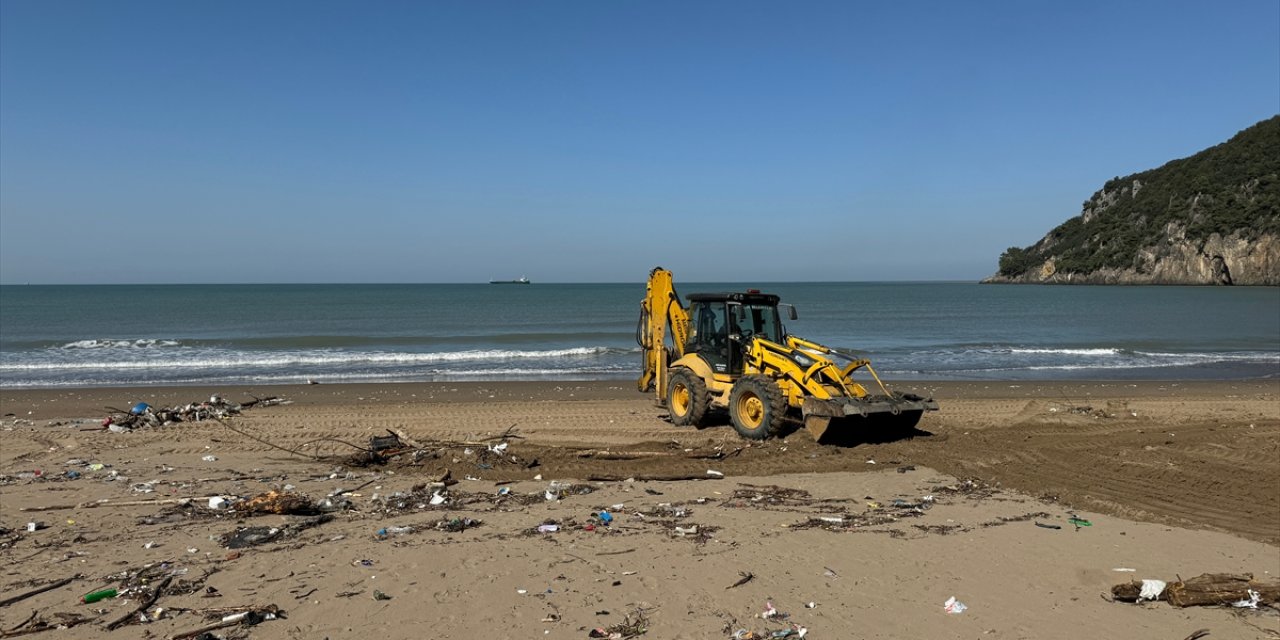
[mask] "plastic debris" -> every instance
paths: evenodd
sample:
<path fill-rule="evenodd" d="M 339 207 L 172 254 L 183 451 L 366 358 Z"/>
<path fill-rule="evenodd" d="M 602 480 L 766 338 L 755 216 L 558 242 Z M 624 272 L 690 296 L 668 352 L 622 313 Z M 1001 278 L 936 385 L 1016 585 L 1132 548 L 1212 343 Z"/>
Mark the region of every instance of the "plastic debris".
<path fill-rule="evenodd" d="M 786 615 L 779 612 L 771 601 L 767 601 L 764 610 L 760 615 L 761 618 L 766 619 L 782 617 Z"/>
<path fill-rule="evenodd" d="M 1165 581 L 1159 580 L 1143 579 L 1142 585 L 1138 600 L 1158 600 L 1164 591 L 1167 585 Z"/>
<path fill-rule="evenodd" d="M 959 601 L 952 595 L 944 604 L 944 611 L 951 614 L 959 614 L 966 610 L 967 606 L 963 603 Z"/>
<path fill-rule="evenodd" d="M 1067 522 L 1075 526 L 1077 530 L 1082 527 L 1091 527 L 1092 523 L 1088 520 L 1079 517 L 1074 514 L 1070 514 Z"/>
<path fill-rule="evenodd" d="M 105 599 L 114 598 L 118 595 L 118 591 L 114 588 L 110 588 L 88 593 L 82 596 L 81 599 L 82 603 L 87 604 L 93 603 Z"/>
<path fill-rule="evenodd" d="M 1257 609 L 1261 598 L 1260 592 L 1250 589 L 1247 591 L 1249 598 L 1232 603 L 1231 607 L 1240 608 Z"/>

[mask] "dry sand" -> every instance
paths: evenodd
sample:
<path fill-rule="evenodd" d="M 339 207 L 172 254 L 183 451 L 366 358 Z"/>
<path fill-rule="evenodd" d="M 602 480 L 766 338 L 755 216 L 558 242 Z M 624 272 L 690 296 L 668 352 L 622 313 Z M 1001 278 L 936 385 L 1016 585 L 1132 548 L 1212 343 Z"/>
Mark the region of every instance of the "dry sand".
<path fill-rule="evenodd" d="M 206 625 L 200 609 L 276 604 L 287 618 L 214 631 L 218 638 L 578 638 L 644 613 L 650 638 L 727 638 L 740 628 L 762 633 L 802 624 L 810 638 L 1183 638 L 1206 627 L 1214 638 L 1280 638 L 1277 612 L 1108 602 L 1109 587 L 1132 578 L 1174 579 L 1212 572 L 1250 573 L 1274 581 L 1280 570 L 1280 382 L 899 383 L 896 387 L 932 393 L 942 404 L 910 439 L 869 438 L 838 447 L 816 445 L 803 430 L 761 444 L 740 440 L 725 421 L 702 430 L 673 427 L 649 398 L 624 382 L 470 383 L 0 391 L 0 530 L 3 599 L 78 574 L 72 583 L 0 608 L 0 631 L 74 615 L 96 618 L 78 626 L 35 633 L 36 638 L 166 638 Z M 252 496 L 287 486 L 314 500 L 346 488 L 352 506 L 319 525 L 233 552 L 218 540 L 239 527 L 281 527 L 304 517 L 209 512 L 208 496 Z M 234 400 L 279 394 L 292 404 L 251 408 L 229 422 L 186 423 L 120 434 L 93 430 L 111 407 L 184 405 L 216 393 Z M 157 580 L 174 571 L 160 621 L 104 629 L 141 605 L 135 595 L 80 605 L 79 595 L 120 581 L 150 564 Z M 430 445 L 425 453 L 371 466 L 355 464 L 356 449 L 390 428 Z M 443 504 L 431 507 L 429 482 L 448 470 L 454 481 Z M 577 486 L 555 502 L 544 498 L 552 479 Z M 658 481 L 644 478 L 705 475 L 709 469 L 725 475 L 704 480 Z M 969 607 L 961 614 L 944 613 L 943 602 L 953 595 Z M 466 517 L 481 523 L 460 532 L 436 529 Z M 487 451 L 509 427 L 515 435 L 501 454 Z M 769 600 L 790 619 L 760 618 Z M 605 508 L 614 522 L 587 530 Z M 1092 526 L 1072 526 L 1068 514 L 1087 519 Z M 550 520 L 559 531 L 537 533 Z M 48 526 L 27 533 L 29 520 Z"/>

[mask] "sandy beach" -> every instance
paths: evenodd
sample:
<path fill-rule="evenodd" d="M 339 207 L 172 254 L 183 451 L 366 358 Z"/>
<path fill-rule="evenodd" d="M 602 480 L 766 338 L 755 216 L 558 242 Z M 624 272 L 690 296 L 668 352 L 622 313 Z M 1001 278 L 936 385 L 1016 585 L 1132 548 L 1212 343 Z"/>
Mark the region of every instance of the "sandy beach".
<path fill-rule="evenodd" d="M 724 419 L 706 429 L 677 428 L 629 381 L 0 390 L 0 547 L 3 599 L 70 579 L 66 584 L 0 607 L 0 629 L 42 638 L 182 638 L 244 608 L 282 612 L 276 619 L 210 630 L 210 638 L 578 638 L 646 629 L 652 638 L 725 638 L 803 629 L 809 638 L 1185 638 L 1204 628 L 1211 638 L 1278 638 L 1277 610 L 1111 602 L 1111 586 L 1133 579 L 1175 580 L 1207 573 L 1247 573 L 1274 583 L 1280 572 L 1280 380 L 1210 382 L 898 382 L 895 387 L 935 396 L 943 409 L 925 417 L 912 437 L 894 440 L 862 433 L 845 446 L 819 446 L 802 430 L 763 443 L 741 440 Z M 288 403 L 247 408 L 233 418 L 111 432 L 100 426 L 112 407 L 175 407 L 215 396 L 238 402 L 277 395 Z M 272 490 L 326 505 L 305 515 L 257 513 L 232 505 Z M 402 454 L 370 464 L 371 437 L 402 435 Z M 123 593 L 89 605 L 81 595 L 112 586 Z M 943 611 L 951 596 L 968 607 L 961 614 Z"/>

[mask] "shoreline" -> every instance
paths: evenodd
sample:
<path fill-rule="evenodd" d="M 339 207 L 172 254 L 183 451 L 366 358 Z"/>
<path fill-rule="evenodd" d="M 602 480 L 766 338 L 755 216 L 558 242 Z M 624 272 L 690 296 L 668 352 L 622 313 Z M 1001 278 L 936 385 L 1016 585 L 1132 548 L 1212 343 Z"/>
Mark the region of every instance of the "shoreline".
<path fill-rule="evenodd" d="M 568 389 L 579 399 L 626 400 L 654 397 L 654 392 L 638 392 L 633 378 L 578 380 L 354 382 L 309 384 L 201 384 L 86 387 L 0 388 L 0 414 L 14 414 L 21 418 L 26 411 L 54 411 L 44 418 L 65 419 L 101 414 L 107 405 L 123 408 L 141 400 L 158 407 L 200 401 L 215 393 L 235 402 L 273 396 L 300 399 L 326 404 L 341 403 L 377 391 L 391 393 L 407 402 L 420 392 L 426 401 L 441 403 L 475 402 L 480 391 L 496 391 L 496 401 L 529 400 L 560 396 Z M 1243 388 L 1280 393 L 1280 378 L 1245 378 L 1216 380 L 1184 379 L 1127 379 L 952 380 L 908 379 L 885 381 L 888 388 L 935 396 L 937 400 L 960 398 L 997 398 L 1011 395 L 1071 401 L 1076 392 L 1084 397 L 1119 398 L 1137 395 L 1173 398 L 1186 391 L 1197 394 L 1229 393 Z"/>

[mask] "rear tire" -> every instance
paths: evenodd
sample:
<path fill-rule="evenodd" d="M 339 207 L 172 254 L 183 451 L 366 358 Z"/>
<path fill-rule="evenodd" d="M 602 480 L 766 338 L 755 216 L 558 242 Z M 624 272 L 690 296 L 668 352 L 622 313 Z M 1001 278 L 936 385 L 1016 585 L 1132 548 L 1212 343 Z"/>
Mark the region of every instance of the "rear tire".
<path fill-rule="evenodd" d="M 667 403 L 672 423 L 678 426 L 700 426 L 710 405 L 710 400 L 705 381 L 689 369 L 682 367 L 671 370 L 667 391 Z"/>
<path fill-rule="evenodd" d="M 730 419 L 736 431 L 744 437 L 756 440 L 764 440 L 778 432 L 782 425 L 786 411 L 786 403 L 782 392 L 774 380 L 764 375 L 752 374 L 740 378 L 734 385 L 730 394 L 729 405 Z"/>

